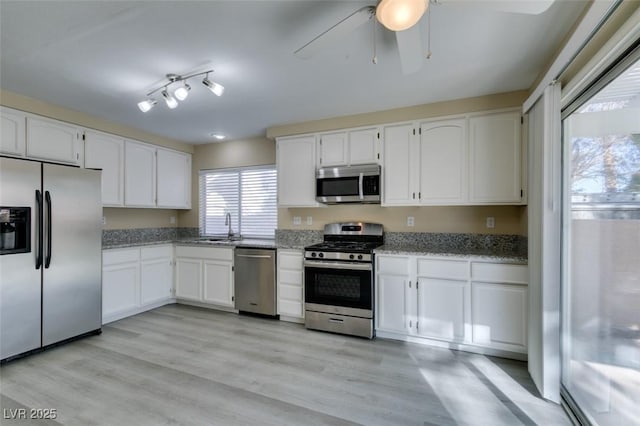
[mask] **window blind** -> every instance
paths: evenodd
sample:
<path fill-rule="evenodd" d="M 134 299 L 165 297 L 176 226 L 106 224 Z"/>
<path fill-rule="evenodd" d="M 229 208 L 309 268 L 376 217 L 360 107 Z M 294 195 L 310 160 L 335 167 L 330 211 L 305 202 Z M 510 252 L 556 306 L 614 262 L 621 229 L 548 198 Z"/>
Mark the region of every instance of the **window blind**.
<path fill-rule="evenodd" d="M 274 166 L 263 166 L 234 169 L 206 170 L 200 172 L 200 227 L 202 235 L 227 235 L 229 225 L 224 225 L 228 213 L 231 218 L 232 230 L 234 234 L 252 238 L 274 238 L 277 224 L 277 174 Z"/>

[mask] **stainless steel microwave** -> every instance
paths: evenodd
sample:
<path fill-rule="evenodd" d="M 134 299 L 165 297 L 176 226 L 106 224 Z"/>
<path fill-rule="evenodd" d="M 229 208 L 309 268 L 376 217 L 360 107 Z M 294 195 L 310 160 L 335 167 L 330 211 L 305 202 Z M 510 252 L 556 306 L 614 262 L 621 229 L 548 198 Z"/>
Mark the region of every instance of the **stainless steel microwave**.
<path fill-rule="evenodd" d="M 316 201 L 327 204 L 352 203 L 362 203 L 379 204 L 381 199 L 380 184 L 381 167 L 376 164 L 370 164 L 366 165 L 333 167 L 319 168 L 316 173 Z"/>

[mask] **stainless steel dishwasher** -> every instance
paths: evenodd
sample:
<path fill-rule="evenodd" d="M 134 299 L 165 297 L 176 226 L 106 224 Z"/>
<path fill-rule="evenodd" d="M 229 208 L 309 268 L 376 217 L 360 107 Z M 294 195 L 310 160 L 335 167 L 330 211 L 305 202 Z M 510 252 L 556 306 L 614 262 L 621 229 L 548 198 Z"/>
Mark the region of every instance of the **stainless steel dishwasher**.
<path fill-rule="evenodd" d="M 235 248 L 235 271 L 235 308 L 241 312 L 246 312 L 272 316 L 276 316 L 276 249 L 240 248 Z"/>

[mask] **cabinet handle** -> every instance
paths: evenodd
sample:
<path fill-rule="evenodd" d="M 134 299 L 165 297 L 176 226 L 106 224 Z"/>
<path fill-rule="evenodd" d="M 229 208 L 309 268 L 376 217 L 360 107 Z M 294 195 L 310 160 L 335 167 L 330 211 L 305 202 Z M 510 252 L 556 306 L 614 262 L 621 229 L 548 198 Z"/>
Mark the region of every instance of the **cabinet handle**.
<path fill-rule="evenodd" d="M 413 199 L 415 199 L 416 198 L 415 193 L 414 191 L 413 193 Z"/>
<path fill-rule="evenodd" d="M 411 283 L 411 281 L 409 281 L 409 288 L 412 288 Z"/>

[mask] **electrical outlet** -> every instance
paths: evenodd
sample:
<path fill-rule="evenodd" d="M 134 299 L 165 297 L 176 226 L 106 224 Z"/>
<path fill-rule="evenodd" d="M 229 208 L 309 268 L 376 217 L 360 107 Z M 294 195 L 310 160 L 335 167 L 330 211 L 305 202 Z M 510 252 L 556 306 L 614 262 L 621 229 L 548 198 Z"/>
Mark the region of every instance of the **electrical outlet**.
<path fill-rule="evenodd" d="M 169 220 L 170 224 L 175 224 L 176 222 L 176 217 L 174 216 L 170 216 Z"/>
<path fill-rule="evenodd" d="M 487 217 L 486 220 L 486 227 L 489 228 L 495 228 L 495 218 L 493 217 Z"/>
<path fill-rule="evenodd" d="M 414 227 L 415 225 L 415 221 L 413 216 L 408 216 L 407 219 L 407 226 L 410 227 Z"/>
<path fill-rule="evenodd" d="M 301 217 L 299 216 L 294 216 L 293 219 L 293 224 L 296 225 L 301 225 Z"/>
<path fill-rule="evenodd" d="M 307 225 L 311 225 L 313 224 L 313 220 L 312 216 L 307 216 L 306 219 L 306 223 Z"/>
<path fill-rule="evenodd" d="M 102 218 L 102 224 L 103 226 L 106 225 L 106 218 L 104 215 Z"/>

